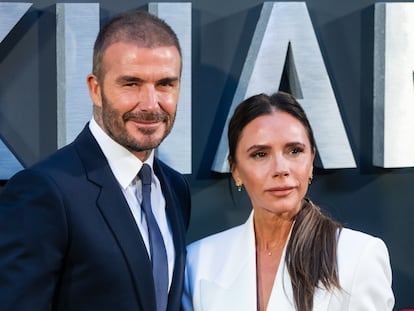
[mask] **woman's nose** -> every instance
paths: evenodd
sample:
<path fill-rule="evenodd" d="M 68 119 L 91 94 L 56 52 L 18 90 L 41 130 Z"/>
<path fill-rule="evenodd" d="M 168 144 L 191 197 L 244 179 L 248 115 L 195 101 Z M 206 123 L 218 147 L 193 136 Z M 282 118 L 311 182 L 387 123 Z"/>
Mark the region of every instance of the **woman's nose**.
<path fill-rule="evenodd" d="M 272 176 L 277 177 L 288 176 L 289 174 L 289 168 L 287 159 L 282 155 L 276 155 L 274 160 Z"/>

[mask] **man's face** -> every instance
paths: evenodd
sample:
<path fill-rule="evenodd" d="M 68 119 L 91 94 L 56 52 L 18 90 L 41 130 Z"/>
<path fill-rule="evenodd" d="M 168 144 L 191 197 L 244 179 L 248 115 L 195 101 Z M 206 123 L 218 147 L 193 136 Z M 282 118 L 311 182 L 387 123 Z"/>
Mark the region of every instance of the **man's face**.
<path fill-rule="evenodd" d="M 95 107 L 94 115 L 97 122 L 106 133 L 116 141 L 135 154 L 140 160 L 145 160 L 150 151 L 159 145 L 172 129 L 175 117 L 179 93 L 181 65 L 181 58 L 176 47 L 172 46 L 152 48 L 146 48 L 138 47 L 132 43 L 117 42 L 107 48 L 103 57 L 103 75 L 102 84 L 99 83 L 96 77 L 91 74 L 88 78 L 88 85 Z"/>

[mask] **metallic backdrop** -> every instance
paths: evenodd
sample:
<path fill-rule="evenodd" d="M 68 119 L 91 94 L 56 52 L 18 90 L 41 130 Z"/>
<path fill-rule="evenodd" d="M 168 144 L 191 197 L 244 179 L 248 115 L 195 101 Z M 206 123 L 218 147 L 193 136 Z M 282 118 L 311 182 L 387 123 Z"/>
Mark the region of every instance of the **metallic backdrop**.
<path fill-rule="evenodd" d="M 262 62 L 269 61 L 280 69 L 267 72 L 274 81 L 274 87 L 293 91 L 305 105 L 309 99 L 320 105 L 328 93 L 330 100 L 325 107 L 333 111 L 329 118 L 320 111 L 312 118 L 314 127 L 323 127 L 321 123 L 333 117 L 326 133 L 332 128 L 343 143 L 336 147 L 332 139 L 325 143 L 328 162 L 320 150 L 319 163 L 308 195 L 347 226 L 380 236 L 388 245 L 391 258 L 397 310 L 414 309 L 413 289 L 414 285 L 414 238 L 411 231 L 414 226 L 413 112 L 412 53 L 413 42 L 412 11 L 409 1 L 381 2 L 362 0 L 308 0 L 304 11 L 303 5 L 292 1 L 288 7 L 300 5 L 300 14 L 290 21 L 290 28 L 274 19 L 283 3 L 251 0 L 197 0 L 186 3 L 173 1 L 150 5 L 146 1 L 110 0 L 82 4 L 89 8 L 88 15 L 74 12 L 80 5 L 70 6 L 71 1 L 61 2 L 40 0 L 28 5 L 0 1 L 0 161 L 2 186 L 13 172 L 46 156 L 73 137 L 73 115 L 83 113 L 77 126 L 82 127 L 91 109 L 91 101 L 79 99 L 86 90 L 84 67 L 77 66 L 77 61 L 90 62 L 87 42 L 74 49 L 77 36 L 92 38 L 98 26 L 114 13 L 134 8 L 150 9 L 159 14 L 169 13 L 171 23 L 183 28 L 179 30 L 183 44 L 192 48 L 186 56 L 186 84 L 190 86 L 181 97 L 187 104 L 181 104 L 183 124 L 177 127 L 177 139 L 158 154 L 164 158 L 173 157 L 173 165 L 186 173 L 192 189 L 193 212 L 188 242 L 244 221 L 250 208 L 245 194 L 236 192 L 228 173 L 218 173 L 226 170 L 225 156 L 220 152 L 228 114 L 235 103 L 251 92 L 270 91 L 269 81 L 261 81 Z M 69 32 L 65 20 L 71 13 L 81 18 L 76 22 L 78 32 Z M 294 25 L 313 25 L 294 35 L 290 41 L 285 37 Z M 281 36 L 278 49 L 266 45 L 269 35 Z M 309 77 L 313 75 L 325 81 L 323 92 Z M 338 160 L 341 155 L 349 164 L 332 165 L 329 169 L 326 163 Z M 249 58 L 261 53 L 271 53 L 275 59 Z M 242 84 L 251 78 L 254 83 Z M 265 45 L 255 45 L 256 39 Z M 180 4 L 165 9 L 170 4 Z M 95 18 L 98 10 L 100 21 Z"/>

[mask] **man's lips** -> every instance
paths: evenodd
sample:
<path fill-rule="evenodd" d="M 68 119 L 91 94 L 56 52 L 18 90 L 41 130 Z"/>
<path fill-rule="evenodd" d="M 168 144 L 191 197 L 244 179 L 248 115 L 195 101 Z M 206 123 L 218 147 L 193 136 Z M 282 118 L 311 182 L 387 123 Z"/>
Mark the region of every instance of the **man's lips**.
<path fill-rule="evenodd" d="M 127 121 L 132 121 L 136 123 L 147 124 L 152 124 L 156 123 L 167 122 L 168 120 L 168 114 L 164 113 L 146 113 L 140 112 L 142 113 L 128 113 L 124 116 L 124 120 Z"/>
<path fill-rule="evenodd" d="M 125 116 L 124 120 L 127 122 L 132 122 L 138 126 L 144 128 L 154 128 L 160 126 L 163 122 L 167 122 L 168 120 L 168 115 L 161 113 L 133 113 L 135 114 L 130 113 Z"/>
<path fill-rule="evenodd" d="M 156 119 L 158 120 L 150 120 L 134 119 L 130 119 L 127 121 L 131 121 L 135 123 L 146 125 L 156 125 L 162 122 L 163 121 Z"/>
<path fill-rule="evenodd" d="M 147 134 L 151 134 L 158 130 L 163 123 L 159 120 L 148 120 L 134 119 L 130 119 L 126 122 L 131 122 L 129 123 L 133 125 L 133 127 L 142 132 Z"/>

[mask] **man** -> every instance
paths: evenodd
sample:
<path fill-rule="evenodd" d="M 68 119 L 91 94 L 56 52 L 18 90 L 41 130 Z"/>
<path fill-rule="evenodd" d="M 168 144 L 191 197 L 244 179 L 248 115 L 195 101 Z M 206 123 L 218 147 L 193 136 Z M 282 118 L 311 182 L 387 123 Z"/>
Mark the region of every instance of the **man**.
<path fill-rule="evenodd" d="M 47 159 L 15 175 L 7 184 L 0 197 L 0 310 L 135 310 L 179 310 L 182 291 L 185 257 L 185 232 L 188 226 L 190 214 L 190 200 L 189 187 L 183 176 L 154 157 L 154 150 L 169 133 L 173 125 L 179 93 L 181 69 L 181 52 L 176 34 L 161 20 L 145 12 L 135 11 L 115 16 L 99 33 L 94 47 L 93 72 L 86 79 L 93 105 L 93 117 L 73 143 L 61 149 Z M 148 211 L 143 209 L 146 194 L 151 197 L 150 202 L 161 242 L 153 243 L 152 223 L 147 217 Z M 144 162 L 150 166 L 151 194 L 143 190 L 145 182 L 138 176 Z M 159 290 L 157 283 L 156 269 L 165 267 L 165 289 Z M 165 265 L 155 264 L 155 249 L 164 255 Z M 158 298 L 158 289 L 164 297 Z"/>

